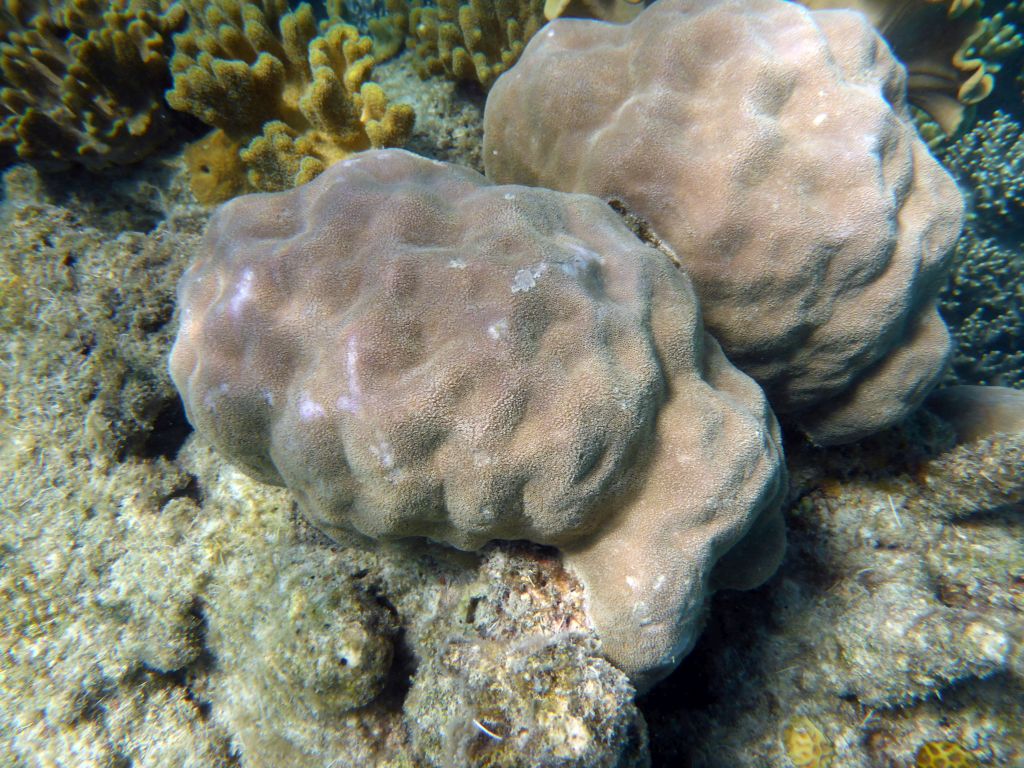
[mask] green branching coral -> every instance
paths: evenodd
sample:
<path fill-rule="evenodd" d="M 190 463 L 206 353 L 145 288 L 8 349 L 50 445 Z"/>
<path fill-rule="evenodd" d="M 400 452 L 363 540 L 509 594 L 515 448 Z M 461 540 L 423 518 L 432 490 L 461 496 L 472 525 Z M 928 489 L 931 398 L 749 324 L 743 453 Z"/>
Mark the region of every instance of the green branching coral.
<path fill-rule="evenodd" d="M 956 380 L 963 383 L 1024 387 L 1024 261 L 1018 248 L 1007 247 L 995 239 L 978 237 L 969 227 L 958 243 L 952 279 L 940 297 L 940 308 L 957 343 L 952 369 Z"/>
<path fill-rule="evenodd" d="M 224 197 L 224 189 L 269 191 L 285 189 L 309 181 L 334 162 L 362 149 L 402 145 L 410 133 L 414 117 L 408 105 L 389 105 L 381 88 L 370 81 L 373 66 L 372 41 L 351 26 L 332 19 L 319 28 L 307 3 L 289 12 L 286 0 L 262 0 L 248 4 L 237 0 L 185 0 L 192 21 L 188 31 L 175 36 L 176 52 L 171 64 L 175 85 L 166 95 L 171 107 L 193 114 L 222 135 L 188 156 L 196 196 L 203 202 L 216 202 Z M 245 173 L 237 184 L 225 184 L 224 173 Z"/>
<path fill-rule="evenodd" d="M 138 161 L 166 140 L 170 131 L 170 114 L 161 95 L 169 80 L 168 67 L 171 33 L 180 28 L 185 19 L 184 9 L 165 0 L 77 0 L 64 4 L 5 3 L 0 26 L 5 36 L 0 46 L 0 107 L 3 113 L 0 142 L 7 160 L 22 159 L 53 170 L 79 164 L 94 170 Z"/>
<path fill-rule="evenodd" d="M 544 0 L 471 0 L 463 5 L 457 0 L 439 0 L 437 7 L 416 7 L 409 14 L 410 35 L 406 45 L 415 51 L 416 67 L 420 76 L 443 75 L 459 80 L 474 81 L 488 89 L 496 78 L 516 62 L 528 41 L 546 21 L 544 14 Z"/>
<path fill-rule="evenodd" d="M 972 203 L 972 215 L 980 228 L 987 232 L 1019 230 L 1024 226 L 1024 143 L 1020 124 L 1003 111 L 997 110 L 991 118 L 978 124 L 949 147 L 941 156 L 943 162 L 966 189 Z"/>

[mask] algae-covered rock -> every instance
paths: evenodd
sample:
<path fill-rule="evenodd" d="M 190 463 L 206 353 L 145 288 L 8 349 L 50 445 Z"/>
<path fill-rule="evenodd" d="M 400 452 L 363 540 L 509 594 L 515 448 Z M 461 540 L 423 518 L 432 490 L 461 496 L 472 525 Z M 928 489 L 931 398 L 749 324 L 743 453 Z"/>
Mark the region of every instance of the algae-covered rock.
<path fill-rule="evenodd" d="M 177 448 L 169 428 L 160 441 L 152 434 L 168 415 L 167 376 L 154 353 L 167 343 L 171 289 L 182 267 L 175 255 L 189 248 L 195 236 L 162 223 L 153 228 L 145 207 L 145 184 L 111 185 L 103 196 L 117 206 L 134 199 L 134 207 L 111 213 L 68 184 L 63 202 L 49 199 L 36 174 L 22 166 L 7 172 L 0 235 L 0 283 L 6 295 L 1 309 L 0 432 L 0 608 L 0 755 L 27 765 L 114 765 L 128 759 L 155 764 L 220 767 L 229 765 L 227 735 L 205 718 L 202 704 L 185 687 L 180 671 L 199 662 L 205 640 L 196 600 L 205 576 L 193 557 L 188 531 L 200 515 L 189 476 L 162 454 Z"/>
<path fill-rule="evenodd" d="M 648 765 L 646 725 L 631 702 L 634 692 L 625 675 L 598 657 L 592 641 L 570 635 L 532 635 L 510 640 L 452 640 L 418 670 L 406 707 L 415 751 L 429 766 L 467 765 L 509 768 L 528 765 L 538 768 L 638 768 Z"/>

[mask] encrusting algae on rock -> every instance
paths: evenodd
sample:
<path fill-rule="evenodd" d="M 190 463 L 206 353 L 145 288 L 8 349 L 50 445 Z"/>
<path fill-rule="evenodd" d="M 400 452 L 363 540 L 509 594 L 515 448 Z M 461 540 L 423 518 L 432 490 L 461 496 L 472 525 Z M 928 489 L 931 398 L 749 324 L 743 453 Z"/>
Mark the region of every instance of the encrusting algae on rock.
<path fill-rule="evenodd" d="M 796 716 L 788 722 L 782 732 L 782 738 L 786 754 L 794 768 L 829 768 L 835 753 L 832 744 L 813 721 L 803 716 Z"/>
<path fill-rule="evenodd" d="M 955 742 L 945 741 L 926 742 L 918 751 L 915 759 L 914 768 L 977 768 L 979 762 L 976 757 L 963 747 Z"/>

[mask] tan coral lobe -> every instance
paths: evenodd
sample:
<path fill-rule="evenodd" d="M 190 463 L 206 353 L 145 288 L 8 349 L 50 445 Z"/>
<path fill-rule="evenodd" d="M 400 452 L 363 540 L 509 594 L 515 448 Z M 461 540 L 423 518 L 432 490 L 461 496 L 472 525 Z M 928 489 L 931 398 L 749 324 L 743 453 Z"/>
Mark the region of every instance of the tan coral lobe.
<path fill-rule="evenodd" d="M 627 26 L 583 20 L 555 20 L 534 38 L 515 67 L 496 82 L 486 104 L 484 158 L 488 176 L 498 182 L 537 185 L 621 201 L 671 247 L 696 286 L 708 328 L 733 362 L 762 385 L 777 413 L 794 421 L 819 443 L 848 442 L 896 422 L 917 406 L 941 375 L 951 344 L 934 304 L 961 224 L 963 206 L 957 186 L 929 154 L 907 116 L 904 70 L 861 14 L 844 11 L 812 12 L 782 0 L 658 0 Z"/>
<path fill-rule="evenodd" d="M 469 550 L 495 539 L 523 539 L 559 547 L 587 589 L 590 613 L 609 657 L 643 687 L 671 670 L 699 632 L 705 599 L 714 587 L 755 585 L 775 569 L 783 547 L 778 503 L 784 474 L 775 421 L 757 385 L 729 364 L 715 341 L 705 333 L 690 282 L 662 253 L 639 241 L 606 204 L 594 197 L 491 183 L 475 172 L 393 149 L 355 154 L 295 191 L 239 197 L 221 207 L 211 221 L 201 256 L 183 277 L 179 292 L 181 327 L 169 364 L 193 425 L 229 457 L 259 479 L 290 487 L 306 515 L 326 532 L 354 531 L 378 539 L 425 537 Z M 725 556 L 742 540 L 743 563 Z"/>

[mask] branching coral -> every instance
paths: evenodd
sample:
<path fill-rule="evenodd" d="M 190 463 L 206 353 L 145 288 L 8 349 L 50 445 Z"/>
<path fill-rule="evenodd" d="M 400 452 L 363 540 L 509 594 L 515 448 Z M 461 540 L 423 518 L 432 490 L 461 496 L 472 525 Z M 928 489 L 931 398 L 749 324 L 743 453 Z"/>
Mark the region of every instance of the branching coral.
<path fill-rule="evenodd" d="M 205 176 L 193 187 L 203 202 L 216 202 L 225 190 L 244 189 L 267 191 L 285 189 L 310 180 L 334 162 L 362 149 L 402 144 L 410 133 L 414 116 L 407 105 L 389 105 L 381 88 L 370 81 L 373 66 L 372 41 L 349 25 L 336 21 L 325 23 L 319 32 L 311 9 L 306 3 L 289 12 L 285 0 L 267 0 L 254 4 L 225 0 L 210 3 L 188 0 L 192 28 L 174 37 L 177 51 L 173 59 L 174 87 L 166 96 L 173 108 L 191 113 L 224 135 L 193 150 L 189 165 Z M 217 177 L 216 170 L 236 173 L 244 168 L 244 180 Z"/>
<path fill-rule="evenodd" d="M 545 18 L 549 20 L 559 17 L 579 17 L 599 19 L 619 23 L 624 23 L 636 17 L 644 8 L 644 0 L 547 0 L 544 7 Z"/>
<path fill-rule="evenodd" d="M 997 110 L 991 118 L 980 123 L 952 144 L 941 155 L 942 161 L 968 190 L 976 224 L 986 232 L 1014 232 L 1024 229 L 1024 140 L 1019 123 L 1003 111 Z"/>
<path fill-rule="evenodd" d="M 543 0 L 471 0 L 463 5 L 457 0 L 439 0 L 437 7 L 419 7 L 412 10 L 410 16 L 410 38 L 406 44 L 415 51 L 417 72 L 423 77 L 444 74 L 455 79 L 473 81 L 488 89 L 496 78 L 515 63 L 529 40 L 545 22 Z"/>
<path fill-rule="evenodd" d="M 982 238 L 969 231 L 960 240 L 955 254 L 952 278 L 941 295 L 940 308 L 950 327 L 957 344 L 952 367 L 956 380 L 966 383 L 1024 387 L 1024 261 L 1018 248 L 1008 247 L 995 239 Z"/>
<path fill-rule="evenodd" d="M 169 82 L 168 63 L 171 33 L 183 24 L 185 10 L 164 0 L 96 0 L 38 7 L 12 4 L 4 15 L 5 38 L 0 47 L 0 104 L 5 115 L 0 130 L 0 142 L 10 158 L 26 159 L 51 170 L 78 163 L 92 170 L 138 161 L 168 138 L 171 118 L 161 94 Z"/>

